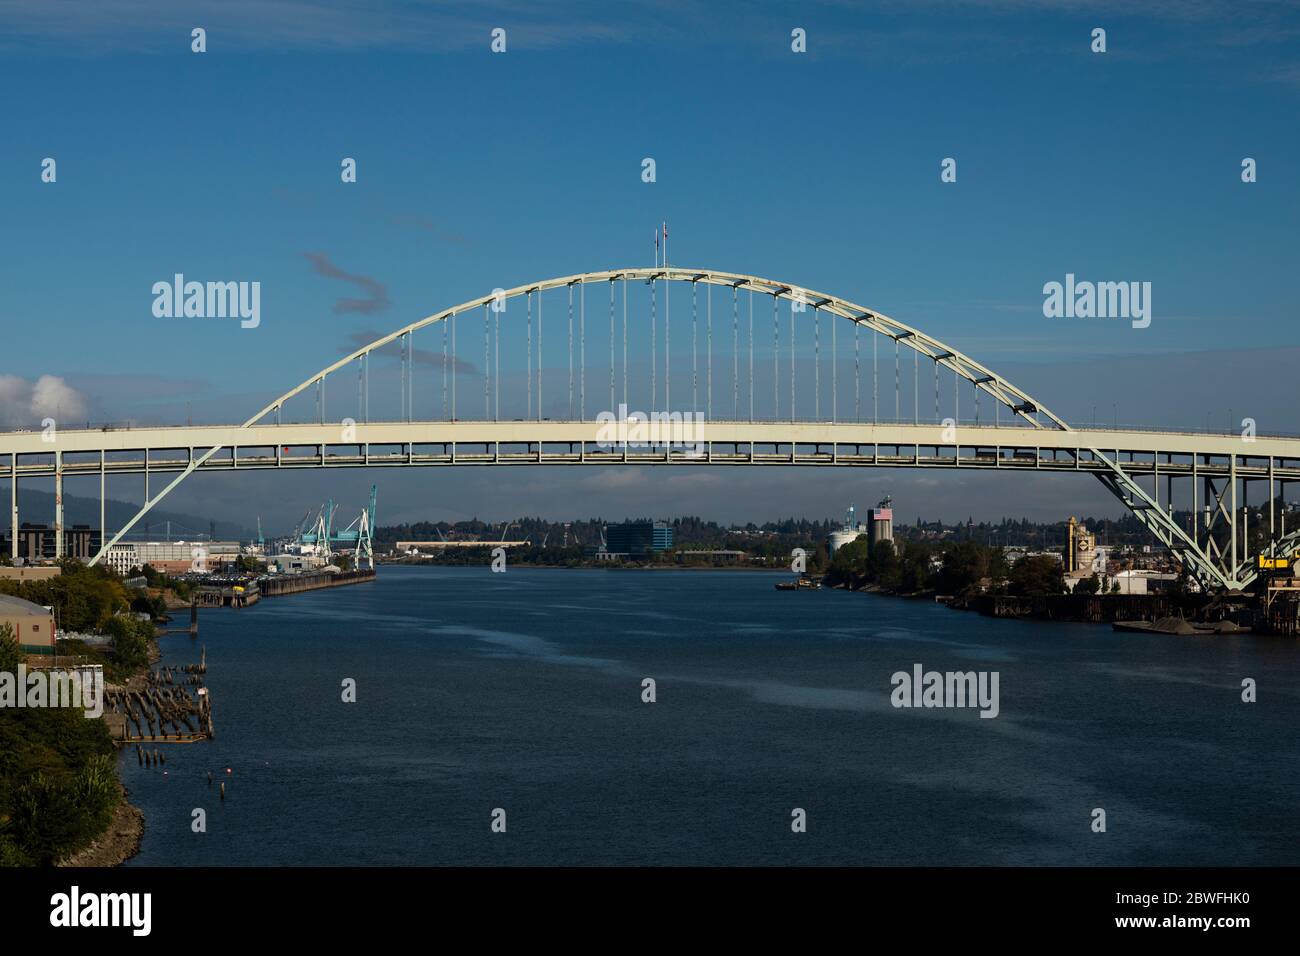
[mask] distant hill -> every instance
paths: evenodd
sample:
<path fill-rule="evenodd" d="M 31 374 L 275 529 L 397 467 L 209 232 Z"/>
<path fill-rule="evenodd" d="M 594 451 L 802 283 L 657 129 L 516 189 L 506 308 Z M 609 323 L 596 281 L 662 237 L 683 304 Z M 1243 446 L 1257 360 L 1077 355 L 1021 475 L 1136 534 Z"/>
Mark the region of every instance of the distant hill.
<path fill-rule="evenodd" d="M 211 527 L 208 517 L 162 510 L 155 508 L 133 528 L 129 537 L 138 540 L 145 536 L 147 526 L 149 538 L 162 538 L 166 533 L 167 521 L 171 522 L 172 538 L 182 539 L 208 535 Z M 55 505 L 53 493 L 19 487 L 19 522 L 53 525 Z M 99 499 L 94 498 L 64 495 L 64 527 L 82 523 L 96 528 L 99 523 Z M 106 503 L 105 514 L 110 533 L 121 527 L 138 511 L 139 505 L 110 499 Z M 216 521 L 215 536 L 218 540 L 251 539 L 255 534 L 247 528 L 227 521 Z M 0 533 L 8 535 L 9 523 L 7 513 L 0 516 Z M 7 512 L 7 501 L 2 511 Z"/>

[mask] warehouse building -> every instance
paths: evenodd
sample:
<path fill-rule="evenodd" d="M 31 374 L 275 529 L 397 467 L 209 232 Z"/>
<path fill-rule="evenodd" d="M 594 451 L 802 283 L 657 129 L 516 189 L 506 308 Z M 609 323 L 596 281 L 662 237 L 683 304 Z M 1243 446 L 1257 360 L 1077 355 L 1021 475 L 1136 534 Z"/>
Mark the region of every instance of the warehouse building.
<path fill-rule="evenodd" d="M 14 636 L 25 653 L 53 654 L 55 645 L 55 626 L 52 608 L 42 606 L 26 600 L 0 593 L 0 625 L 8 624 L 13 628 Z"/>
<path fill-rule="evenodd" d="M 147 564 L 163 574 L 180 574 L 195 570 L 217 570 L 236 564 L 242 549 L 238 541 L 195 541 L 189 542 L 121 542 L 112 546 L 105 556 L 105 563 L 120 574 L 126 575 L 134 568 L 142 568 Z"/>

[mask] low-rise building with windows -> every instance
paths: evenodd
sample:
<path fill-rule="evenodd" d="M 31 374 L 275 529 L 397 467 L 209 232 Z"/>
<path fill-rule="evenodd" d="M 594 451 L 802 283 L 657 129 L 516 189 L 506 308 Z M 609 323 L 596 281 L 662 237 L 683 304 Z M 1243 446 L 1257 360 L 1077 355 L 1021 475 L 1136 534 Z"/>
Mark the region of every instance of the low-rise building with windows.
<path fill-rule="evenodd" d="M 56 638 L 53 610 L 18 597 L 0 594 L 0 625 L 9 624 L 20 647 L 27 653 L 50 654 L 54 652 Z"/>

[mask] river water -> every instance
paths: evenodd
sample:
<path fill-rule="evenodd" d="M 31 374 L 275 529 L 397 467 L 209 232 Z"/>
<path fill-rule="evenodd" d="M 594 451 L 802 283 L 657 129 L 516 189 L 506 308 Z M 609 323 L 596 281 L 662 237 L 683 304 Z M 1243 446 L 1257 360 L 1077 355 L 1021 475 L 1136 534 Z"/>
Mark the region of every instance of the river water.
<path fill-rule="evenodd" d="M 928 603 L 837 591 L 777 593 L 771 573 L 743 572 L 507 569 L 388 566 L 373 583 L 266 600 L 249 609 L 200 612 L 218 738 L 209 743 L 166 747 L 166 768 L 139 768 L 133 749 L 122 752 L 123 779 L 147 821 L 141 851 L 128 865 L 588 864 L 1183 865 L 1300 864 L 1300 643 L 1272 638 L 1123 635 L 1101 626 L 994 620 Z M 891 674 L 923 670 L 998 672 L 999 714 L 990 720 L 974 709 L 892 707 Z M 184 634 L 161 639 L 166 664 L 197 662 L 198 650 Z M 1257 681 L 1257 703 L 1242 702 L 1242 678 Z M 643 678 L 654 678 L 656 702 L 643 703 Z M 356 703 L 342 701 L 344 680 L 355 680 Z M 806 833 L 792 831 L 795 809 L 805 811 Z M 196 808 L 206 811 L 206 832 L 193 832 Z M 505 811 L 505 833 L 491 828 L 496 809 Z M 228 783 L 223 803 L 207 772 Z M 1093 832 L 1097 808 L 1105 810 L 1105 832 Z"/>

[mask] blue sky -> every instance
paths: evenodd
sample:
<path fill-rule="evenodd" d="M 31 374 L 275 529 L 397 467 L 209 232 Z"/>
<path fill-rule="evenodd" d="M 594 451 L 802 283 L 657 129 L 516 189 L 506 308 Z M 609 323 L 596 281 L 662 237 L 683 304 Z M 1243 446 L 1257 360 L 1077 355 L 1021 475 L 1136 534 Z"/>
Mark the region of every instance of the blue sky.
<path fill-rule="evenodd" d="M 97 4 L 0 2 L 0 81 L 5 91 L 0 198 L 5 210 L 0 376 L 9 376 L 9 423 L 35 408 L 21 384 L 58 375 L 77 414 L 92 420 L 235 421 L 342 354 L 357 335 L 391 329 L 494 288 L 569 273 L 650 263 L 652 229 L 667 219 L 674 263 L 763 275 L 838 294 L 920 327 L 1013 378 L 1067 418 L 1185 426 L 1253 414 L 1262 431 L 1299 431 L 1291 375 L 1300 347 L 1295 311 L 1300 13 L 1283 3 L 1083 3 L 1009 2 L 532 4 L 240 2 L 167 4 L 106 0 Z M 821 516 L 892 489 L 903 515 L 1114 513 L 1097 483 L 999 482 L 893 473 L 726 472 L 692 476 L 550 471 L 519 475 L 384 473 L 388 517 L 694 513 L 730 521 L 792 513 Z M 253 488 L 294 520 L 315 495 L 362 496 L 371 476 L 313 476 L 289 492 L 271 475 L 186 485 L 167 504 L 235 519 Z M 195 279 L 261 281 L 262 326 L 154 318 L 150 286 L 178 272 Z M 1044 319 L 1041 286 L 1072 271 L 1081 278 L 1152 282 L 1153 324 Z M 189 52 L 191 27 L 208 29 L 208 53 Z M 357 158 L 358 183 L 339 182 L 341 157 Z M 323 275 L 309 255 L 355 277 L 365 285 Z M 506 28 L 508 53 L 491 54 L 489 30 Z M 57 159 L 58 183 L 40 182 L 40 160 Z M 1090 30 L 1106 28 L 1108 52 L 1090 53 Z M 957 183 L 939 182 L 942 158 L 957 159 Z M 808 54 L 790 52 L 792 28 L 807 30 Z M 1258 161 L 1258 183 L 1241 183 L 1242 158 Z M 657 183 L 640 182 L 644 156 L 656 159 Z M 348 311 L 338 301 L 361 297 L 379 303 Z"/>

